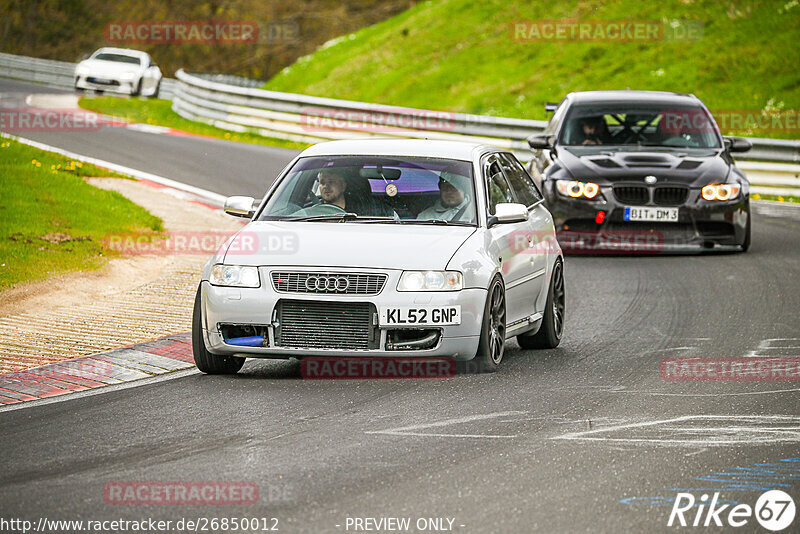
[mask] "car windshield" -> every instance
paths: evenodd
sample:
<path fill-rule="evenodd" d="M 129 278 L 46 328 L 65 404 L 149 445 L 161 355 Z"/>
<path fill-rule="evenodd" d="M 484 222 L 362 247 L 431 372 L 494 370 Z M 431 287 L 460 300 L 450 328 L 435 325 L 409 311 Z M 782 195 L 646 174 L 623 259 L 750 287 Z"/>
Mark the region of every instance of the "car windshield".
<path fill-rule="evenodd" d="M 570 146 L 589 146 L 593 145 L 614 146 L 654 146 L 704 149 L 721 147 L 716 125 L 706 110 L 698 106 L 684 106 L 647 104 L 643 105 L 617 104 L 612 105 L 600 104 L 598 105 L 574 106 L 570 111 L 560 134 L 559 144 Z"/>
<path fill-rule="evenodd" d="M 140 58 L 132 56 L 120 54 L 112 53 L 99 53 L 94 56 L 93 59 L 114 62 L 127 63 L 129 64 L 140 65 Z"/>
<path fill-rule="evenodd" d="M 390 223 L 399 224 L 437 224 L 476 225 L 476 213 L 472 166 L 470 162 L 458 160 L 399 156 L 328 156 L 300 158 L 283 179 L 259 216 L 259 220 L 289 220 Z"/>

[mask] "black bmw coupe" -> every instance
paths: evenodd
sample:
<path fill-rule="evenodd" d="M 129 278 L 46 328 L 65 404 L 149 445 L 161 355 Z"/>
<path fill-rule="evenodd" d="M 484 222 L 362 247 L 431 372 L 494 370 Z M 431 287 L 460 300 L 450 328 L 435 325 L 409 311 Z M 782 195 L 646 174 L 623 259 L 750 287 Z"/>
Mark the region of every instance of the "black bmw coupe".
<path fill-rule="evenodd" d="M 542 189 L 554 218 L 560 243 L 566 251 L 595 253 L 610 252 L 676 252 L 714 250 L 746 251 L 750 246 L 751 225 L 748 182 L 743 172 L 735 166 L 731 153 L 748 151 L 752 145 L 743 138 L 723 138 L 709 111 L 697 97 L 687 94 L 626 90 L 576 92 L 568 94 L 558 105 L 545 105 L 554 113 L 544 132 L 530 137 L 527 141 L 535 153 L 528 169 Z"/>

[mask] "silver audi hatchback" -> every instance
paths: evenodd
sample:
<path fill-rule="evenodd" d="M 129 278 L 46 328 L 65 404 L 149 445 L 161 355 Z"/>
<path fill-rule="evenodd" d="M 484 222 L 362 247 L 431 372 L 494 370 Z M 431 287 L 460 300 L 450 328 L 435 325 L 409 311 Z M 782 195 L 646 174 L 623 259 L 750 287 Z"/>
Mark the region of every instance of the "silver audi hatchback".
<path fill-rule="evenodd" d="M 494 147 L 464 141 L 390 140 L 326 141 L 306 149 L 285 168 L 260 202 L 248 197 L 230 197 L 224 206 L 227 214 L 249 218 L 250 222 L 229 239 L 206 264 L 196 298 L 193 320 L 194 359 L 199 369 L 208 374 L 236 374 L 247 358 L 362 357 L 450 357 L 458 361 L 476 360 L 478 370 L 495 371 L 503 358 L 505 341 L 515 335 L 522 348 L 555 348 L 563 336 L 565 305 L 564 258 L 555 236 L 553 218 L 543 204 L 542 194 L 514 155 Z"/>

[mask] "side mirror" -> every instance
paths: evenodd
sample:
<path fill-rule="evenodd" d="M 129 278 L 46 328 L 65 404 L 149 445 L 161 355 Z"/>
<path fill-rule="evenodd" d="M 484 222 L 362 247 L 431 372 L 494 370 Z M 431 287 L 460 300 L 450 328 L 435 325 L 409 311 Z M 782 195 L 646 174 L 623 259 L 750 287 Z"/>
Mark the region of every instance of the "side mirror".
<path fill-rule="evenodd" d="M 729 152 L 745 152 L 749 151 L 752 147 L 752 143 L 746 139 L 737 137 L 724 137 L 725 145 Z"/>
<path fill-rule="evenodd" d="M 545 102 L 544 107 L 546 112 L 554 112 L 558 107 L 558 103 Z"/>
<path fill-rule="evenodd" d="M 252 197 L 238 196 L 232 196 L 227 198 L 224 204 L 224 210 L 227 214 L 238 217 L 251 218 L 257 208 L 256 200 Z"/>
<path fill-rule="evenodd" d="M 498 223 L 514 223 L 527 221 L 529 217 L 529 213 L 527 208 L 525 205 L 517 203 L 498 203 L 495 207 L 495 213 L 494 217 Z"/>
<path fill-rule="evenodd" d="M 535 150 L 552 148 L 552 144 L 551 140 L 552 136 L 545 134 L 534 134 L 527 138 L 527 141 L 530 147 Z"/>

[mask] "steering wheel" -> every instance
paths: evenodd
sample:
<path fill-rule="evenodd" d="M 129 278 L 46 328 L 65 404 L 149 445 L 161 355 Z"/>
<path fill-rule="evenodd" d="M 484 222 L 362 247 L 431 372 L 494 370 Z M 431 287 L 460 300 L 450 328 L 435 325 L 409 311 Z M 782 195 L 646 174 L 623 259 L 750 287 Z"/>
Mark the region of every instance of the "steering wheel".
<path fill-rule="evenodd" d="M 342 208 L 335 204 L 320 203 L 304 209 L 308 216 L 321 215 L 333 215 L 347 212 Z"/>

